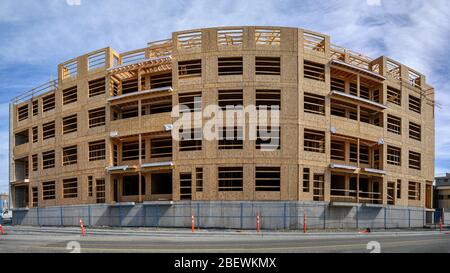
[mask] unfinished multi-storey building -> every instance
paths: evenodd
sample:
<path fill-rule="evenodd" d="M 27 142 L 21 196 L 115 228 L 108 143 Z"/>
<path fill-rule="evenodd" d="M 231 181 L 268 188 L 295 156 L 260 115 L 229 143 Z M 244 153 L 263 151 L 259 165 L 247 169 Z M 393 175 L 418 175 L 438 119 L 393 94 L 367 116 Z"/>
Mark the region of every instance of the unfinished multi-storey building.
<path fill-rule="evenodd" d="M 431 208 L 434 171 L 434 89 L 426 83 L 425 76 L 410 68 L 384 56 L 374 59 L 331 44 L 329 36 L 301 29 L 281 27 L 223 27 L 174 32 L 171 39 L 150 43 L 145 48 L 119 54 L 111 48 L 101 49 L 60 64 L 58 80 L 49 82 L 17 97 L 11 102 L 11 190 L 15 208 L 102 203 L 172 200 L 243 200 L 324 201 L 333 204 L 370 204 L 407 206 Z M 172 107 L 179 104 L 188 106 L 191 112 L 200 111 L 209 105 L 227 106 L 232 105 L 279 106 L 280 124 L 274 130 L 279 132 L 280 145 L 271 151 L 261 150 L 262 139 L 207 140 L 202 138 L 176 141 L 170 136 L 175 118 L 171 116 Z M 243 128 L 225 127 L 219 130 L 235 132 Z M 194 98 L 202 98 L 200 107 L 194 107 Z"/>

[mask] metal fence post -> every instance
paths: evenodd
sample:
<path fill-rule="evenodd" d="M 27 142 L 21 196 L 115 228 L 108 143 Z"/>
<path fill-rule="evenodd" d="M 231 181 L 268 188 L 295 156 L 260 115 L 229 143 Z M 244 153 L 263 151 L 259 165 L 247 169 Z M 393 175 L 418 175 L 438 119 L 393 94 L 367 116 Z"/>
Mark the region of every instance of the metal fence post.
<path fill-rule="evenodd" d="M 359 226 L 359 208 L 360 207 L 356 206 L 356 227 L 358 230 Z"/>
<path fill-rule="evenodd" d="M 88 226 L 91 227 L 91 207 L 92 206 L 88 205 Z"/>
<path fill-rule="evenodd" d="M 143 225 L 144 227 L 148 226 L 146 224 L 147 213 L 146 206 L 144 205 L 142 205 L 143 213 Z"/>
<path fill-rule="evenodd" d="M 284 228 L 286 231 L 287 227 L 287 204 L 285 201 L 284 206 L 283 218 Z"/>
<path fill-rule="evenodd" d="M 242 231 L 243 227 L 243 207 L 244 205 L 241 201 L 240 206 L 240 228 Z"/>
<path fill-rule="evenodd" d="M 61 226 L 64 226 L 63 217 L 63 208 L 61 205 L 60 210 L 60 222 Z"/>
<path fill-rule="evenodd" d="M 38 226 L 42 226 L 40 224 L 40 220 L 39 207 L 37 207 L 37 222 Z"/>
<path fill-rule="evenodd" d="M 408 209 L 408 214 L 409 228 L 411 228 L 411 209 Z"/>
<path fill-rule="evenodd" d="M 423 225 L 425 228 L 426 220 L 426 216 L 425 209 L 423 209 Z"/>
<path fill-rule="evenodd" d="M 119 226 L 122 226 L 122 212 L 121 205 L 117 206 L 119 207 Z"/>
<path fill-rule="evenodd" d="M 158 204 L 157 203 L 156 208 L 157 208 L 156 227 L 159 228 L 160 218 L 160 208 Z"/>
<path fill-rule="evenodd" d="M 323 226 L 325 230 L 326 228 L 326 219 L 327 221 L 326 217 L 327 209 L 326 205 L 324 205 L 324 213 L 323 211 L 324 219 L 324 225 Z"/>
<path fill-rule="evenodd" d="M 385 206 L 384 211 L 384 229 L 387 229 L 387 209 Z"/>
<path fill-rule="evenodd" d="M 197 229 L 201 228 L 200 227 L 200 205 L 201 204 L 197 203 Z"/>

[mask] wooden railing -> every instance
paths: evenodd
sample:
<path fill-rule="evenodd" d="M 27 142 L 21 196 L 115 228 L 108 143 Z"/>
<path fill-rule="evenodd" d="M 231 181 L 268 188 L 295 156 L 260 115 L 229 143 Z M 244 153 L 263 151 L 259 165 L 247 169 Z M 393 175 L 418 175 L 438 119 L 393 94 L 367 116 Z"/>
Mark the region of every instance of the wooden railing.
<path fill-rule="evenodd" d="M 57 81 L 56 80 L 52 80 L 32 89 L 12 99 L 11 102 L 16 105 L 27 100 L 40 95 L 46 93 L 53 91 L 56 91 L 58 87 Z"/>

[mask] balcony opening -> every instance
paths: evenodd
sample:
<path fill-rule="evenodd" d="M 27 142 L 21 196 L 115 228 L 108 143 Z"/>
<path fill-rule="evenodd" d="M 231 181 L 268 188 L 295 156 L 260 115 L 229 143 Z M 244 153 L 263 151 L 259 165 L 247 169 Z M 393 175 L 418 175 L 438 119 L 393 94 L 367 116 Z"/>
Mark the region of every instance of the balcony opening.
<path fill-rule="evenodd" d="M 148 51 L 149 58 L 155 58 L 171 56 L 172 54 L 173 46 L 173 42 L 172 38 L 168 39 L 150 42 L 148 43 L 148 47 L 149 53 Z"/>
<path fill-rule="evenodd" d="M 120 83 L 112 78 L 111 77 L 110 84 L 110 94 L 113 96 L 118 96 L 119 94 L 119 89 Z"/>
<path fill-rule="evenodd" d="M 416 140 L 421 141 L 421 125 L 411 122 L 409 122 L 409 137 Z"/>
<path fill-rule="evenodd" d="M 219 108 L 220 106 L 222 110 L 227 110 L 227 108 L 234 109 L 236 109 L 240 107 L 242 110 L 243 104 L 243 90 L 221 90 L 219 91 L 218 92 L 218 102 Z"/>
<path fill-rule="evenodd" d="M 17 108 L 18 116 L 18 120 L 19 122 L 24 120 L 28 119 L 28 113 L 29 111 L 28 104 L 25 105 Z"/>
<path fill-rule="evenodd" d="M 280 57 L 255 57 L 255 69 L 256 75 L 280 75 L 281 70 L 281 66 Z"/>
<path fill-rule="evenodd" d="M 358 120 L 357 107 L 355 104 L 348 103 L 333 99 L 331 99 L 331 115 L 342 117 L 357 121 Z"/>
<path fill-rule="evenodd" d="M 180 199 L 183 200 L 192 200 L 192 174 L 190 173 L 180 173 Z"/>
<path fill-rule="evenodd" d="M 93 176 L 88 176 L 88 195 L 89 197 L 93 197 Z"/>
<path fill-rule="evenodd" d="M 359 150 L 358 147 L 358 143 L 357 139 L 341 135 L 332 135 L 331 140 L 331 152 L 330 154 L 331 162 L 339 164 L 349 165 L 356 166 L 358 163 L 363 165 L 364 168 L 377 169 L 379 170 L 381 168 L 380 161 L 380 146 L 376 142 L 360 139 L 359 144 Z"/>
<path fill-rule="evenodd" d="M 130 141 L 128 142 L 123 142 L 122 145 L 122 161 L 137 160 L 139 160 L 139 141 Z M 141 142 L 141 159 L 145 159 L 145 142 Z"/>
<path fill-rule="evenodd" d="M 372 110 L 368 108 L 360 107 L 360 120 L 361 122 L 377 126 L 382 127 L 383 127 L 383 113 L 378 111 Z"/>
<path fill-rule="evenodd" d="M 217 33 L 217 41 L 218 45 L 223 46 L 230 46 L 241 45 L 243 42 L 243 29 L 226 29 L 222 30 L 218 30 Z"/>
<path fill-rule="evenodd" d="M 197 60 L 179 61 L 178 64 L 178 73 L 179 79 L 184 79 L 196 77 L 201 77 L 202 75 L 202 60 L 200 59 L 195 59 Z"/>
<path fill-rule="evenodd" d="M 359 199 L 361 203 L 365 203 L 380 204 L 382 203 L 382 200 L 380 184 L 381 184 L 378 178 L 359 177 Z"/>
<path fill-rule="evenodd" d="M 151 174 L 151 194 L 154 195 L 163 195 L 172 194 L 173 191 L 172 186 L 172 173 L 170 172 L 168 173 L 155 173 Z"/>
<path fill-rule="evenodd" d="M 33 154 L 32 157 L 32 171 L 38 171 L 38 154 Z"/>
<path fill-rule="evenodd" d="M 332 160 L 345 161 L 345 142 L 341 141 L 333 140 L 331 140 L 331 158 Z"/>
<path fill-rule="evenodd" d="M 304 32 L 303 35 L 303 45 L 304 49 L 310 50 L 323 53 L 325 52 L 325 37 L 320 35 L 315 34 L 306 32 Z"/>
<path fill-rule="evenodd" d="M 396 80 L 400 80 L 401 78 L 400 65 L 397 64 L 391 61 L 387 60 L 386 62 L 387 76 L 392 79 Z"/>
<path fill-rule="evenodd" d="M 152 75 L 150 75 L 150 85 L 151 89 L 161 88 L 168 87 L 172 87 L 172 73 L 170 72 L 168 73 L 164 73 Z"/>
<path fill-rule="evenodd" d="M 64 147 L 63 150 L 63 166 L 65 166 L 77 164 L 77 147 L 75 144 L 74 146 Z"/>
<path fill-rule="evenodd" d="M 14 207 L 17 208 L 24 208 L 28 207 L 29 201 L 29 187 L 27 186 L 15 186 L 13 187 L 14 197 Z"/>
<path fill-rule="evenodd" d="M 401 135 L 401 127 L 402 129 L 401 122 L 401 118 L 391 115 L 388 114 L 387 119 L 387 131 L 396 134 Z"/>
<path fill-rule="evenodd" d="M 63 105 L 65 105 L 76 102 L 77 100 L 77 86 L 74 86 L 63 90 L 62 92 L 63 96 Z"/>
<path fill-rule="evenodd" d="M 387 148 L 387 164 L 389 164 L 397 166 L 401 166 L 401 149 L 393 146 L 388 145 Z"/>
<path fill-rule="evenodd" d="M 138 107 L 138 103 L 136 102 L 129 102 L 131 103 L 127 103 L 119 105 L 114 105 L 111 110 L 113 120 L 119 120 L 123 119 L 134 118 L 139 116 Z"/>
<path fill-rule="evenodd" d="M 409 168 L 417 170 L 421 170 L 421 154 L 416 152 L 410 151 L 409 152 Z"/>
<path fill-rule="evenodd" d="M 157 158 L 172 157 L 172 138 L 168 137 L 169 138 L 159 138 L 151 139 L 151 158 Z"/>
<path fill-rule="evenodd" d="M 387 187 L 387 203 L 390 205 L 394 205 L 395 203 L 395 182 L 388 182 Z"/>
<path fill-rule="evenodd" d="M 122 196 L 135 196 L 139 195 L 139 175 L 127 175 L 122 177 Z M 146 183 L 145 180 L 145 176 L 141 176 L 141 195 L 145 195 L 146 190 L 145 187 Z"/>
<path fill-rule="evenodd" d="M 416 201 L 420 201 L 421 199 L 421 183 L 419 182 L 409 181 L 408 184 L 408 200 Z"/>
<path fill-rule="evenodd" d="M 202 46 L 202 32 L 200 31 L 197 31 L 193 32 L 181 33 L 177 35 L 178 47 L 180 49 L 186 49 L 197 48 Z"/>
<path fill-rule="evenodd" d="M 73 60 L 66 63 L 61 67 L 62 71 L 62 78 L 65 79 L 73 77 L 76 77 L 78 73 L 78 62 L 77 60 Z"/>
<path fill-rule="evenodd" d="M 122 81 L 121 85 L 122 87 L 122 95 L 131 93 L 138 92 L 139 90 L 138 83 L 138 79 L 136 78 L 132 79 Z"/>
<path fill-rule="evenodd" d="M 179 133 L 181 137 L 181 139 L 179 142 L 179 151 L 197 151 L 202 149 L 202 129 L 200 128 L 193 128 L 185 130 L 180 129 Z"/>
<path fill-rule="evenodd" d="M 89 82 L 89 97 L 92 97 L 105 94 L 106 92 L 106 82 L 105 78 L 102 78 L 90 81 Z"/>
<path fill-rule="evenodd" d="M 39 206 L 39 202 L 38 187 L 33 187 L 32 190 L 32 207 L 35 208 Z"/>
<path fill-rule="evenodd" d="M 101 141 L 89 142 L 89 161 L 91 161 L 104 160 L 106 157 L 105 148 L 106 150 L 105 144 L 105 140 L 99 140 Z"/>
<path fill-rule="evenodd" d="M 346 89 L 345 86 L 345 80 L 340 79 L 333 77 L 331 79 L 331 91 L 337 91 L 345 93 Z M 355 91 L 355 96 L 356 94 L 356 89 L 354 89 Z"/>
<path fill-rule="evenodd" d="M 39 102 L 38 100 L 34 100 L 32 103 L 32 114 L 33 116 L 37 116 L 39 111 Z"/>
<path fill-rule="evenodd" d="M 412 86 L 420 88 L 421 86 L 421 78 L 419 74 L 413 71 L 409 70 L 408 71 L 408 81 L 410 84 Z"/>
<path fill-rule="evenodd" d="M 196 192 L 203 192 L 203 168 L 196 168 Z"/>
<path fill-rule="evenodd" d="M 163 113 L 170 113 L 172 110 L 172 97 L 170 96 L 162 96 L 164 97 L 160 97 L 153 99 L 143 100 L 141 105 L 142 109 L 142 115 L 149 115 Z"/>
<path fill-rule="evenodd" d="M 332 174 L 331 177 L 331 185 L 330 194 L 332 198 L 332 199 L 336 200 L 336 197 L 343 197 L 348 196 L 349 191 L 347 190 L 346 189 L 346 179 L 345 175 L 340 175 Z"/>
<path fill-rule="evenodd" d="M 39 139 L 38 130 L 38 126 L 36 126 L 32 128 L 32 139 L 33 143 L 37 143 Z"/>
<path fill-rule="evenodd" d="M 303 168 L 303 192 L 309 192 L 310 190 L 310 169 L 308 168 Z"/>
<path fill-rule="evenodd" d="M 46 96 L 42 98 L 43 102 L 43 112 L 46 112 L 55 109 L 55 94 L 51 94 L 53 95 Z"/>
<path fill-rule="evenodd" d="M 342 202 L 380 204 L 382 203 L 382 198 L 380 184 L 381 186 L 381 181 L 378 177 L 360 176 L 358 177 L 354 175 L 349 174 L 345 174 L 331 173 L 330 198 L 331 202 Z"/>
<path fill-rule="evenodd" d="M 256 98 L 256 109 L 259 110 L 265 109 L 269 110 L 273 109 L 274 110 L 281 110 L 281 94 L 280 90 L 256 90 L 255 94 Z"/>
<path fill-rule="evenodd" d="M 409 110 L 420 114 L 421 112 L 421 99 L 411 95 L 409 95 Z"/>
<path fill-rule="evenodd" d="M 54 168 L 55 166 L 55 151 L 53 150 L 45 152 L 42 153 L 42 163 L 44 171 L 46 169 Z"/>
<path fill-rule="evenodd" d="M 69 133 L 76 132 L 77 130 L 77 114 L 73 115 L 66 117 L 63 118 L 63 134 L 67 134 Z"/>
<path fill-rule="evenodd" d="M 28 143 L 29 141 L 29 129 L 22 131 L 15 134 L 15 146 L 17 146 Z"/>
<path fill-rule="evenodd" d="M 305 60 L 304 61 L 304 78 L 320 81 L 325 82 L 325 65 Z"/>
<path fill-rule="evenodd" d="M 178 95 L 178 99 L 180 106 L 180 113 L 196 112 L 200 112 L 202 108 L 202 93 L 200 92 L 194 92 L 192 93 L 183 93 Z"/>
<path fill-rule="evenodd" d="M 218 188 L 219 192 L 222 191 L 242 191 L 243 189 L 243 167 L 219 167 L 218 170 Z"/>
<path fill-rule="evenodd" d="M 280 167 L 256 167 L 255 172 L 255 191 L 280 191 L 281 180 Z"/>
<path fill-rule="evenodd" d="M 105 203 L 106 201 L 106 188 L 105 179 L 96 179 L 96 203 Z"/>
<path fill-rule="evenodd" d="M 52 200 L 56 199 L 56 188 L 55 181 L 49 181 L 47 182 L 43 182 L 42 187 L 43 196 L 43 200 Z"/>
<path fill-rule="evenodd" d="M 281 30 L 279 29 L 272 29 L 256 28 L 255 31 L 255 41 L 257 45 L 279 46 L 280 46 L 281 42 Z"/>
<path fill-rule="evenodd" d="M 92 128 L 105 125 L 106 108 L 102 107 L 100 108 L 89 110 L 89 128 Z"/>
<path fill-rule="evenodd" d="M 243 58 L 241 57 L 220 57 L 222 58 L 218 58 L 218 76 L 237 75 L 242 75 L 243 73 Z"/>
<path fill-rule="evenodd" d="M 63 179 L 63 198 L 66 199 L 73 198 L 77 198 L 78 196 L 78 179 L 76 178 L 69 178 L 67 179 Z"/>
<path fill-rule="evenodd" d="M 325 153 L 325 133 L 326 132 L 313 130 L 305 129 L 304 132 L 304 151 L 314 152 L 321 153 Z"/>
<path fill-rule="evenodd" d="M 316 201 L 324 201 L 324 190 L 325 178 L 324 174 L 314 174 L 313 177 L 313 200 Z"/>
<path fill-rule="evenodd" d="M 51 121 L 53 122 L 46 123 L 42 125 L 43 140 L 44 140 L 56 137 L 55 136 L 55 121 Z"/>
<path fill-rule="evenodd" d="M 218 150 L 237 149 L 243 149 L 243 128 L 241 127 L 220 127 L 219 130 Z"/>
<path fill-rule="evenodd" d="M 270 151 L 280 150 L 281 148 L 281 133 L 280 126 L 264 126 L 266 127 L 261 126 L 257 126 L 257 138 L 255 142 L 255 147 L 257 150 Z"/>
<path fill-rule="evenodd" d="M 15 181 L 24 181 L 25 179 L 29 179 L 29 161 L 28 157 L 23 157 L 25 158 L 17 159 L 14 161 L 15 171 Z"/>
<path fill-rule="evenodd" d="M 325 115 L 325 97 L 323 96 L 313 94 L 309 93 L 305 93 L 304 96 L 304 112 L 309 113 L 321 115 Z"/>
<path fill-rule="evenodd" d="M 88 55 L 88 69 L 91 70 L 99 68 L 102 68 L 106 66 L 106 50 L 102 50 L 102 51 Z"/>
<path fill-rule="evenodd" d="M 401 101 L 402 97 L 401 95 L 401 91 L 397 89 L 390 86 L 388 86 L 387 89 L 387 101 L 397 105 L 401 106 Z"/>

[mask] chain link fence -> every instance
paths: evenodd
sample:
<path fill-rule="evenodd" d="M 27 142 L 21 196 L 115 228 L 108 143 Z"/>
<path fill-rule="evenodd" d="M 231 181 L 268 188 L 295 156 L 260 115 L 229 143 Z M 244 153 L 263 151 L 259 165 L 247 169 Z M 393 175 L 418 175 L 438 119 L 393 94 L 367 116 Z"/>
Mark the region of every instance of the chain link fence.
<path fill-rule="evenodd" d="M 361 229 L 365 228 L 378 229 L 407 228 L 421 228 L 436 222 L 433 213 L 420 208 L 373 206 L 332 206 L 328 203 L 322 202 L 313 203 L 291 202 L 176 202 L 172 203 L 150 203 L 139 204 L 129 203 L 109 205 L 102 204 L 79 206 L 66 206 L 42 208 L 36 208 L 24 210 L 15 210 L 13 214 L 13 225 L 50 226 L 78 226 L 81 218 L 85 226 L 132 227 L 191 227 L 193 215 L 196 228 L 256 229 L 256 218 L 259 214 L 261 229 L 276 230 L 300 230 L 304 228 L 316 230 L 321 229 Z M 444 217 L 446 223 L 450 222 L 450 217 Z"/>

